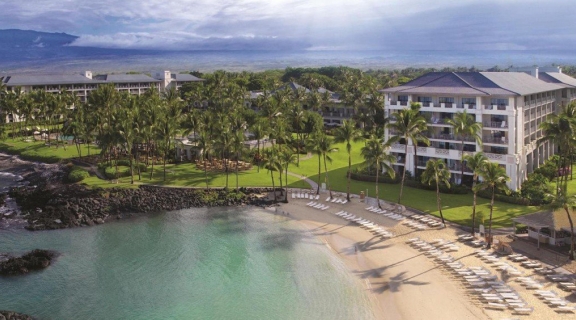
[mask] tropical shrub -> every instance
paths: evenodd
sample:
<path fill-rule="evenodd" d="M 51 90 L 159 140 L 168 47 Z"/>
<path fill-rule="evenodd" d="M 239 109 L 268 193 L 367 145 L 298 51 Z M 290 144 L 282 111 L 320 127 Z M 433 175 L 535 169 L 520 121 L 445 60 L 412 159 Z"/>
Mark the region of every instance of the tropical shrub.
<path fill-rule="evenodd" d="M 80 182 L 81 181 L 90 176 L 89 172 L 86 170 L 82 168 L 78 167 L 74 167 L 69 173 L 67 177 L 67 180 L 72 183 Z"/>

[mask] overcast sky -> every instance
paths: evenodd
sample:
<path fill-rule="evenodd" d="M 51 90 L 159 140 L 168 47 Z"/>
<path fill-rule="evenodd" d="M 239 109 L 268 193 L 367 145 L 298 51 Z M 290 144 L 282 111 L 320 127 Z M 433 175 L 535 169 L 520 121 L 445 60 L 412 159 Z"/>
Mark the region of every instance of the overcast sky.
<path fill-rule="evenodd" d="M 395 49 L 452 50 L 475 49 L 527 49 L 576 50 L 576 0 L 332 0 L 74 0 L 22 0 L 3 3 L 0 12 L 0 29 L 15 28 L 51 32 L 64 32 L 80 36 L 73 45 L 122 48 L 190 49 L 345 49 Z"/>

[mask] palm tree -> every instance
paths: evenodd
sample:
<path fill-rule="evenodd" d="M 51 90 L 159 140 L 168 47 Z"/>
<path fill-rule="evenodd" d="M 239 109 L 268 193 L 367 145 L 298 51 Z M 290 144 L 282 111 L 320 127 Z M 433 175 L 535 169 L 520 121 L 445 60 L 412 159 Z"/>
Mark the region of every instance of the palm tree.
<path fill-rule="evenodd" d="M 216 141 L 216 145 L 217 149 L 220 154 L 224 164 L 226 176 L 226 189 L 228 188 L 229 184 L 228 185 L 229 175 L 229 158 L 228 156 L 232 146 L 234 137 L 234 132 L 231 131 L 228 124 L 223 124 L 222 131 L 218 135 Z"/>
<path fill-rule="evenodd" d="M 472 236 L 474 236 L 475 230 L 475 221 L 477 197 L 477 192 L 479 191 L 477 187 L 478 182 L 478 178 L 483 169 L 483 168 L 488 161 L 488 158 L 482 152 L 478 152 L 473 154 L 465 155 L 464 159 L 465 159 L 467 167 L 473 172 L 473 184 L 472 188 L 473 194 L 473 201 L 472 224 L 472 231 L 471 229 Z"/>
<path fill-rule="evenodd" d="M 362 138 L 362 133 L 356 126 L 355 121 L 351 120 L 344 120 L 342 126 L 337 129 L 335 133 L 335 138 L 334 142 L 339 143 L 346 142 L 346 148 L 348 155 L 348 161 L 347 184 L 347 200 L 350 201 L 350 192 L 351 170 L 351 153 L 352 147 L 351 142 L 359 142 Z"/>
<path fill-rule="evenodd" d="M 205 177 L 206 189 L 207 191 L 209 187 L 208 183 L 207 166 L 207 161 L 210 154 L 212 150 L 213 143 L 208 135 L 207 130 L 201 130 L 196 140 L 197 146 L 201 153 L 203 162 L 204 171 Z"/>
<path fill-rule="evenodd" d="M 295 155 L 293 150 L 285 145 L 285 147 L 281 149 L 280 153 L 278 154 L 278 158 L 281 165 L 281 167 L 283 167 L 285 171 L 285 185 L 287 189 L 288 183 L 288 168 L 290 164 L 296 164 L 298 167 L 297 159 L 296 155 Z M 286 189 L 285 200 L 284 200 L 287 204 L 288 200 L 288 193 Z"/>
<path fill-rule="evenodd" d="M 399 195 L 398 202 L 400 204 L 403 192 L 403 188 L 405 179 L 405 174 L 407 169 L 408 153 L 408 144 L 411 142 L 416 151 L 419 142 L 429 146 L 430 143 L 428 138 L 424 136 L 424 133 L 427 129 L 427 124 L 425 118 L 420 115 L 418 109 L 409 108 L 411 109 L 404 109 L 400 110 L 392 116 L 393 122 L 387 124 L 387 127 L 395 131 L 395 139 L 399 140 L 400 138 L 404 139 L 405 147 L 405 158 L 404 169 L 402 174 L 401 187 Z M 417 156 L 415 152 L 415 163 L 416 163 Z"/>
<path fill-rule="evenodd" d="M 548 121 L 541 123 L 540 127 L 544 134 L 543 138 L 539 140 L 539 144 L 548 141 L 552 142 L 558 146 L 560 159 L 558 162 L 558 171 L 570 165 L 571 157 L 576 144 L 576 103 L 572 103 L 565 107 L 564 107 L 560 114 L 550 116 Z M 556 183 L 557 185 L 557 191 L 562 191 L 567 182 L 567 175 L 562 175 L 558 174 Z"/>
<path fill-rule="evenodd" d="M 276 195 L 274 175 L 274 171 L 278 171 L 279 167 L 280 167 L 279 162 L 277 147 L 272 147 L 264 150 L 265 159 L 264 164 L 271 174 L 274 203 L 277 200 Z"/>
<path fill-rule="evenodd" d="M 361 154 L 364 158 L 369 166 L 375 166 L 376 170 L 376 178 L 375 187 L 376 201 L 380 209 L 381 205 L 379 199 L 379 174 L 381 170 L 388 175 L 391 179 L 395 179 L 395 172 L 392 167 L 392 164 L 396 161 L 396 157 L 390 154 L 386 153 L 391 146 L 391 141 L 389 140 L 385 143 L 379 138 L 373 135 L 366 143 L 366 144 L 361 150 Z"/>
<path fill-rule="evenodd" d="M 437 207 L 442 221 L 442 224 L 445 225 L 445 221 L 442 213 L 440 193 L 440 185 L 443 184 L 449 188 L 450 186 L 449 179 L 450 181 L 450 172 L 447 167 L 443 159 L 439 159 L 433 160 L 431 159 L 426 162 L 426 168 L 423 173 L 421 178 L 423 183 L 427 183 L 429 185 L 434 182 L 436 185 Z"/>
<path fill-rule="evenodd" d="M 461 155 L 461 178 L 460 183 L 462 186 L 464 179 L 464 141 L 467 140 L 474 139 L 481 147 L 482 143 L 482 139 L 481 136 L 482 132 L 482 128 L 481 124 L 475 121 L 475 116 L 467 113 L 465 109 L 463 112 L 458 112 L 455 114 L 453 119 L 448 119 L 447 123 L 452 126 L 455 136 L 460 137 L 461 141 L 460 153 Z"/>
<path fill-rule="evenodd" d="M 263 119 L 258 119 L 253 125 L 251 130 L 254 137 L 257 141 L 257 152 L 256 156 L 257 162 L 257 172 L 261 171 L 260 170 L 260 163 L 262 156 L 260 152 L 260 143 L 262 139 L 266 136 L 267 136 L 268 130 L 268 122 Z"/>
<path fill-rule="evenodd" d="M 243 130 L 239 130 L 234 133 L 231 146 L 233 151 L 236 153 L 236 168 L 235 172 L 236 176 L 236 191 L 237 193 L 239 189 L 238 174 L 239 163 L 242 152 L 243 154 L 244 146 L 244 141 L 245 139 Z"/>
<path fill-rule="evenodd" d="M 571 247 L 569 253 L 569 259 L 574 260 L 575 247 L 576 247 L 575 239 L 574 226 L 570 210 L 573 212 L 576 210 L 576 195 L 568 196 L 566 190 L 560 190 L 554 195 L 548 195 L 552 200 L 550 207 L 553 213 L 557 210 L 564 210 L 567 215 L 571 230 Z"/>
<path fill-rule="evenodd" d="M 332 146 L 333 140 L 324 133 L 318 133 L 310 138 L 308 142 L 310 148 L 314 153 L 318 155 L 318 182 L 317 195 L 320 191 L 322 159 L 323 160 L 325 171 L 325 184 L 329 190 L 330 198 L 332 198 L 331 188 L 329 187 L 328 180 L 327 161 L 331 163 L 332 159 L 327 153 L 331 152 L 335 150 Z"/>
<path fill-rule="evenodd" d="M 489 189 L 491 192 L 491 201 L 490 206 L 489 225 L 487 234 L 488 236 L 488 241 L 487 248 L 490 248 L 492 243 L 492 217 L 493 213 L 494 199 L 497 190 L 508 192 L 508 188 L 506 184 L 510 179 L 506 174 L 506 170 L 497 163 L 490 162 L 486 162 L 481 171 L 480 172 L 480 176 L 482 179 L 481 183 L 478 185 L 481 190 L 485 189 Z"/>

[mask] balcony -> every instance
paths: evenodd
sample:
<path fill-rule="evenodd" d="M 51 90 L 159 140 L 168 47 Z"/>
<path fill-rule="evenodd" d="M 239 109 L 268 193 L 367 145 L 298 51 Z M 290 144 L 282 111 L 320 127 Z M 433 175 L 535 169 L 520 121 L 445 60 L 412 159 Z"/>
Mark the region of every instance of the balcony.
<path fill-rule="evenodd" d="M 396 150 L 403 151 L 404 153 L 406 146 L 407 145 L 397 143 L 396 144 L 392 144 L 391 149 Z"/>
<path fill-rule="evenodd" d="M 471 109 L 476 109 L 476 104 L 463 104 L 463 108 L 473 110 Z"/>
<path fill-rule="evenodd" d="M 441 134 L 433 133 L 426 133 L 428 134 L 423 134 L 430 139 L 445 140 L 447 140 L 462 141 L 462 137 L 457 137 L 453 134 L 449 134 L 439 133 Z M 464 137 L 463 141 L 468 142 L 475 142 L 475 139 L 470 137 Z"/>
<path fill-rule="evenodd" d="M 483 125 L 485 128 L 508 128 L 508 123 L 507 125 L 506 121 L 485 121 L 484 120 Z"/>
<path fill-rule="evenodd" d="M 448 102 L 444 103 L 440 103 L 440 106 L 443 108 L 453 108 L 454 103 Z"/>
<path fill-rule="evenodd" d="M 508 106 L 506 105 L 501 105 L 503 104 L 498 105 L 494 105 L 490 104 L 491 105 L 484 105 L 484 110 L 493 110 L 504 111 L 508 109 Z"/>
<path fill-rule="evenodd" d="M 485 135 L 482 139 L 483 143 L 502 144 L 508 144 L 509 140 L 505 137 L 486 136 Z"/>
<path fill-rule="evenodd" d="M 424 102 L 417 102 L 423 107 L 432 107 L 433 105 L 433 103 L 428 101 Z"/>

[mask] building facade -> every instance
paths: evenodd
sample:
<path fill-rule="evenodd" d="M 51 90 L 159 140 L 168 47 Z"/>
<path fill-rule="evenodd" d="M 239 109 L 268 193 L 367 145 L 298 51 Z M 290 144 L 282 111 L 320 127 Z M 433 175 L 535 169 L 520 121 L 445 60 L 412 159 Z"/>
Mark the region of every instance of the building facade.
<path fill-rule="evenodd" d="M 89 94 L 93 90 L 97 89 L 99 85 L 106 84 L 113 84 L 118 92 L 128 92 L 134 95 L 140 95 L 152 88 L 160 93 L 174 88 L 177 90 L 185 83 L 205 81 L 189 74 L 175 74 L 168 71 L 156 72 L 152 72 L 152 77 L 145 74 L 107 74 L 95 75 L 90 71 L 86 71 L 80 74 L 62 75 L 43 75 L 21 74 L 8 75 L 0 76 L 0 81 L 6 86 L 7 90 L 14 90 L 19 87 L 23 92 L 30 92 L 36 90 L 44 90 L 50 93 L 57 93 L 62 91 L 73 92 L 78 97 L 81 102 L 86 102 Z M 20 121 L 16 116 L 6 114 L 6 122 Z"/>
<path fill-rule="evenodd" d="M 540 125 L 562 105 L 574 100 L 572 92 L 576 87 L 576 80 L 561 73 L 560 71 L 540 73 L 541 79 L 529 72 L 437 72 L 429 73 L 400 86 L 383 90 L 386 95 L 385 110 L 388 116 L 401 109 L 410 107 L 411 103 L 417 103 L 421 106 L 420 113 L 427 121 L 428 129 L 425 134 L 430 140 L 430 146 L 415 146 L 408 142 L 408 150 L 405 154 L 405 141 L 394 145 L 390 152 L 397 157 L 396 170 L 401 171 L 407 156 L 407 170 L 413 173 L 425 169 L 426 162 L 430 159 L 444 159 L 452 174 L 452 181 L 458 184 L 463 177 L 467 181 L 472 178 L 472 173 L 461 160 L 461 138 L 455 135 L 447 120 L 452 119 L 456 113 L 465 111 L 474 117 L 476 121 L 482 125 L 482 145 L 478 144 L 473 138 L 464 142 L 464 153 L 471 153 L 483 151 L 488 158 L 505 168 L 507 174 L 511 179 L 509 186 L 513 191 L 520 188 L 523 180 L 555 152 L 554 146 L 549 142 L 538 143 L 543 134 Z M 385 129 L 386 138 L 396 135 L 390 129 Z M 562 78 L 564 82 L 553 81 L 547 78 Z M 460 175 L 464 166 L 464 177 Z M 574 85 L 566 83 L 574 81 Z"/>

